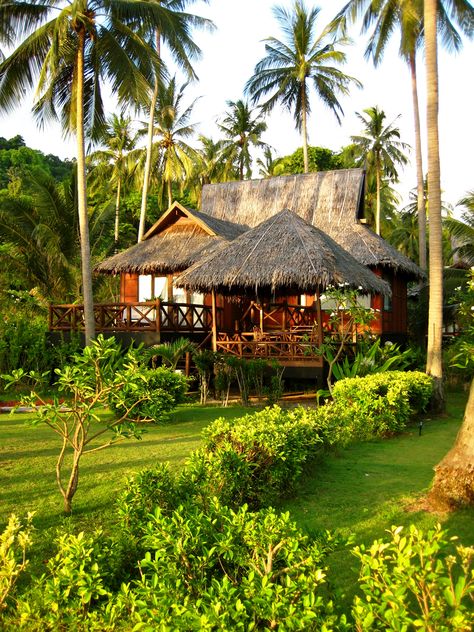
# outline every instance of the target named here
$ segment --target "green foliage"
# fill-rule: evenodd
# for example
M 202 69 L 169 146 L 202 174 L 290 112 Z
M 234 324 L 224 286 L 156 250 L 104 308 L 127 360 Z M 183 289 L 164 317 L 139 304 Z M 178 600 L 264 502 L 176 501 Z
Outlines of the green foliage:
M 7 599 L 11 598 L 13 590 L 19 576 L 25 569 L 28 563 L 26 556 L 26 552 L 31 543 L 32 521 L 33 514 L 28 514 L 27 518 L 24 525 L 17 516 L 12 514 L 9 518 L 6 528 L 0 535 L 0 614 L 7 606 Z
M 306 415 L 303 408 L 292 411 L 283 411 L 277 406 L 234 420 L 218 419 L 203 432 L 206 440 L 204 449 L 193 454 L 187 466 L 204 482 L 209 494 L 218 496 L 224 504 L 236 506 L 247 502 L 253 509 L 273 502 L 282 494 L 290 491 L 301 474 L 305 463 L 316 453 L 322 442 L 312 418 Z
M 196 345 L 188 339 L 182 337 L 170 342 L 163 343 L 158 345 L 154 345 L 147 350 L 146 355 L 155 363 L 155 358 L 160 357 L 164 365 L 174 370 L 185 355 L 187 353 L 191 353 L 196 349 Z
M 202 349 L 204 350 L 195 351 L 193 355 L 193 361 L 198 372 L 199 378 L 200 402 L 204 406 L 207 401 L 209 392 L 210 384 L 214 369 L 214 365 L 216 361 L 216 353 L 207 349 Z
M 165 369 L 154 371 L 143 366 L 138 359 L 140 351 L 130 349 L 125 355 L 114 338 L 104 338 L 101 334 L 79 353 L 74 355 L 70 364 L 55 370 L 57 376 L 55 386 L 58 392 L 68 400 L 68 408 L 64 407 L 56 396 L 51 403 L 46 401 L 35 391 L 22 398 L 21 403 L 34 407 L 41 402 L 32 423 L 45 424 L 60 437 L 61 444 L 56 464 L 56 480 L 64 501 L 64 511 L 69 514 L 72 509 L 72 500 L 77 490 L 79 477 L 79 462 L 84 455 L 103 449 L 120 440 L 131 437 L 139 438 L 140 434 L 132 421 L 141 418 L 157 420 L 174 407 L 176 402 L 173 398 L 184 391 L 186 383 L 184 378 Z M 3 375 L 7 388 L 27 378 L 39 385 L 47 378 L 49 374 L 27 373 L 21 368 L 8 375 Z M 99 420 L 98 411 L 109 404 L 113 406 L 118 415 L 106 423 L 98 430 L 92 427 Z M 72 463 L 64 459 L 69 452 L 72 457 Z M 102 438 L 105 433 L 113 434 L 108 439 Z
M 115 412 L 120 415 L 125 415 L 130 421 L 153 422 L 164 422 L 168 420 L 169 414 L 178 404 L 184 401 L 188 385 L 188 379 L 179 372 L 173 371 L 166 367 L 148 368 L 142 365 L 139 358 L 139 353 L 129 353 L 122 372 L 124 385 L 119 392 L 113 390 L 110 395 L 109 403 Z M 140 379 L 136 379 L 139 374 Z
M 353 357 L 346 355 L 343 361 L 334 364 L 333 369 L 333 373 L 336 380 L 340 380 L 344 378 L 359 377 L 363 377 L 370 374 L 381 373 L 391 370 L 404 370 L 412 363 L 413 353 L 412 349 L 401 350 L 400 346 L 388 341 L 382 346 L 379 338 L 371 344 L 364 340 L 357 342 L 355 353 Z M 328 349 L 328 357 L 332 354 Z
M 71 175 L 72 171 L 72 164 L 69 160 L 64 161 L 53 155 L 45 155 L 40 151 L 26 147 L 21 135 L 8 140 L 4 138 L 0 138 L 0 189 L 6 188 L 13 174 L 21 174 L 34 168 L 41 170 L 58 181 L 62 181 Z
M 425 631 L 434 630 L 438 632 L 471 631 L 474 625 L 474 612 L 472 608 L 472 601 L 474 594 L 474 572 L 472 565 L 474 549 L 456 545 L 455 553 L 451 555 L 452 541 L 439 526 L 425 533 L 412 525 L 406 534 L 401 527 L 392 527 L 389 541 L 376 540 L 369 548 L 362 546 L 354 548 L 354 552 L 362 564 L 359 581 L 364 596 L 354 598 L 353 615 L 358 630 L 406 630 L 414 628 Z
M 340 169 L 345 167 L 342 160 L 341 156 L 328 148 L 308 146 L 309 172 L 326 171 Z M 298 148 L 293 154 L 278 159 L 274 167 L 275 175 L 304 174 L 303 148 Z
M 325 576 L 323 562 L 326 552 L 334 546 L 330 541 L 315 542 L 302 535 L 286 514 L 279 515 L 271 509 L 257 513 L 250 513 L 245 505 L 234 511 L 212 498 L 205 510 L 195 505 L 182 506 L 168 515 L 158 509 L 147 525 L 144 540 L 147 552 L 140 564 L 140 579 L 123 587 L 116 601 L 124 613 L 130 612 L 131 624 L 184 630 L 274 629 L 297 630 L 312 628 L 317 629 L 335 619 L 330 613 L 332 604 L 323 595 Z
M 459 334 L 451 345 L 446 349 L 444 359 L 450 374 L 458 374 L 464 382 L 470 382 L 474 375 L 474 271 L 471 270 L 466 284 L 457 287 L 451 300 L 456 306 L 457 318 L 460 329 Z
M 431 377 L 421 372 L 410 372 L 393 371 L 367 376 L 363 378 L 356 377 L 342 380 L 336 383 L 333 389 L 333 394 L 334 403 L 328 405 L 334 407 L 335 415 L 343 419 L 351 440 L 358 438 L 369 438 L 375 436 L 383 436 L 401 431 L 406 425 L 413 414 L 425 410 L 431 398 L 433 386 Z

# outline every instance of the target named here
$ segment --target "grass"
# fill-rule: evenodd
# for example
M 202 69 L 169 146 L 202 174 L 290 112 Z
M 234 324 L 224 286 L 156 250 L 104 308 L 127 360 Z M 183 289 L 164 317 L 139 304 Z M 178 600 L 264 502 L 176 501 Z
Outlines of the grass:
M 383 537 L 390 526 L 413 523 L 425 529 L 440 521 L 466 545 L 474 545 L 474 509 L 441 516 L 410 510 L 430 484 L 434 466 L 452 445 L 461 422 L 467 394 L 450 392 L 447 413 L 441 417 L 425 420 L 421 437 L 416 425 L 400 437 L 356 444 L 338 453 L 324 456 L 324 460 L 313 463 L 293 498 L 281 502 L 280 509 L 288 511 L 301 527 L 311 533 L 327 529 L 338 530 L 345 536 L 352 536 L 355 543 L 370 543 L 373 539 Z M 129 440 L 83 458 L 81 467 L 79 488 L 75 497 L 72 517 L 66 519 L 62 513 L 62 500 L 56 486 L 54 469 L 58 446 L 56 437 L 46 428 L 28 426 L 31 415 L 0 416 L 0 452 L 2 456 L 0 471 L 0 528 L 12 511 L 22 516 L 28 511 L 36 511 L 35 524 L 42 537 L 37 539 L 34 556 L 37 560 L 48 558 L 52 537 L 57 528 L 76 530 L 103 525 L 107 530 L 114 527 L 114 499 L 122 488 L 126 476 L 162 461 L 168 461 L 175 467 L 180 467 L 188 455 L 201 444 L 201 430 L 218 416 L 239 417 L 249 410 L 238 406 L 225 409 L 212 407 L 185 406 L 176 410 L 171 425 L 149 426 L 141 441 Z M 330 561 L 332 582 L 350 598 L 356 575 L 354 568 L 357 562 L 346 547 L 335 553 Z
M 236 417 L 245 414 L 249 410 L 238 406 L 226 408 L 181 406 L 172 415 L 172 423 L 164 425 L 148 425 L 141 440 L 125 440 L 101 451 L 84 456 L 81 460 L 79 486 L 73 501 L 73 515 L 71 521 L 79 526 L 88 523 L 106 523 L 113 514 L 113 500 L 121 489 L 127 476 L 144 468 L 151 467 L 159 461 L 169 461 L 174 467 L 179 467 L 191 452 L 201 444 L 201 430 L 217 417 Z M 22 515 L 29 511 L 36 511 L 35 522 L 38 529 L 54 527 L 62 523 L 62 500 L 55 479 L 55 465 L 59 447 L 59 439 L 45 426 L 31 427 L 32 414 L 0 415 L 0 526 L 4 525 L 11 512 Z
M 282 503 L 280 509 L 288 511 L 298 524 L 309 533 L 336 529 L 345 537 L 352 538 L 354 543 L 369 545 L 374 539 L 387 537 L 386 530 L 393 525 L 408 525 L 412 523 L 425 531 L 439 522 L 465 545 L 474 545 L 474 508 L 442 515 L 416 510 L 420 496 L 429 489 L 433 476 L 433 468 L 452 446 L 461 422 L 466 401 L 466 393 L 450 392 L 446 414 L 433 419 L 425 418 L 421 436 L 418 427 L 414 426 L 404 434 L 395 438 L 355 444 L 312 465 L 295 497 Z M 348 547 L 333 554 L 329 561 L 332 583 L 343 592 L 347 592 L 346 599 L 350 602 L 357 577 L 356 562 Z

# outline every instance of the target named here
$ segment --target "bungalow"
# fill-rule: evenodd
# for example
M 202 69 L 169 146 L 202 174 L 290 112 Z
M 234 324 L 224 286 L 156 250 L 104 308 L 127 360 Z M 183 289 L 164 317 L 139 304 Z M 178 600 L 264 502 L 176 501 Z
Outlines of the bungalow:
M 146 342 L 168 339 L 174 335 L 188 335 L 204 344 L 232 339 L 242 342 L 237 347 L 244 356 L 262 351 L 293 364 L 297 358 L 282 352 L 283 345 L 262 345 L 262 333 L 289 332 L 302 327 L 311 328 L 324 322 L 324 291 L 327 286 L 340 281 L 362 289 L 365 299 L 379 314 L 372 324 L 372 332 L 393 339 L 402 339 L 407 333 L 407 281 L 423 276 L 418 266 L 369 229 L 363 216 L 364 172 L 358 168 L 256 180 L 207 185 L 203 187 L 201 212 L 191 210 L 176 202 L 150 229 L 142 242 L 105 260 L 96 267 L 96 272 L 121 275 L 120 303 L 95 307 L 97 330 L 115 332 L 134 332 L 134 337 L 147 335 Z M 51 306 L 50 329 L 81 328 L 81 306 Z M 309 362 L 309 356 L 298 347 L 299 362 Z M 244 271 L 250 272 L 242 283 Z M 232 261 L 238 266 L 233 272 Z

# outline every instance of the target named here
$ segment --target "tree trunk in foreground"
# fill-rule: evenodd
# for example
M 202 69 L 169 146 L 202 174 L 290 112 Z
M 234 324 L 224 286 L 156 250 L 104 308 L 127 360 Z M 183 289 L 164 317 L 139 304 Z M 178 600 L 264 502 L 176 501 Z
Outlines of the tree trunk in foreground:
M 442 366 L 442 324 L 443 284 L 442 230 L 441 217 L 440 165 L 439 156 L 438 109 L 437 25 L 437 0 L 424 0 L 425 45 L 427 96 L 428 177 L 429 223 L 429 310 L 427 356 L 426 373 L 434 378 L 433 410 L 442 411 L 444 407 L 443 373 Z
M 452 448 L 435 468 L 435 475 L 433 485 L 429 495 L 431 505 L 452 508 L 457 506 L 474 504 L 474 379 L 471 383 L 469 398 L 466 406 L 463 423 Z
M 419 258 L 419 264 L 422 269 L 426 271 L 427 267 L 426 238 L 426 213 L 424 193 L 424 184 L 422 160 L 422 149 L 418 95 L 416 63 L 416 54 L 413 50 L 410 55 L 410 65 L 414 119 L 415 143 L 416 168 L 417 182 L 417 202 L 418 224 Z
M 154 131 L 154 126 L 155 112 L 159 89 L 159 76 L 155 75 L 155 83 L 152 95 L 150 106 L 148 128 L 147 136 L 146 155 L 144 170 L 142 193 L 140 216 L 138 235 L 138 243 L 142 241 L 145 233 L 145 228 L 147 204 L 148 192 L 150 179 L 152 154 Z M 159 58 L 161 53 L 160 46 L 160 34 L 158 29 L 155 34 L 157 54 Z
M 307 115 L 306 106 L 307 108 L 306 100 L 305 85 L 303 84 L 301 93 L 302 107 L 302 131 L 303 151 L 304 173 L 308 173 L 309 171 L 308 141 L 307 122 Z
M 84 105 L 83 101 L 85 32 L 82 28 L 78 34 L 79 42 L 77 61 L 77 83 L 76 108 L 77 166 L 78 211 L 79 217 L 82 275 L 82 288 L 84 309 L 85 343 L 87 346 L 95 336 L 95 326 L 91 263 L 89 233 L 89 224 L 87 202 L 86 174 L 84 132 Z

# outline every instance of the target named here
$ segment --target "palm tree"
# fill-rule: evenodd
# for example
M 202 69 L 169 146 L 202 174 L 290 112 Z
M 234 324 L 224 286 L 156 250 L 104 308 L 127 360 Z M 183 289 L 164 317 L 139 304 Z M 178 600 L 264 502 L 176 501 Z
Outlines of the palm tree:
M 26 175 L 22 173 L 22 179 L 27 186 L 28 195 L 3 195 L 1 199 L 0 222 L 0 231 L 3 242 L 11 246 L 3 252 L 2 263 L 8 258 L 15 262 L 15 268 L 21 275 L 28 290 L 35 287 L 46 300 L 57 301 L 74 300 L 80 290 L 81 273 L 80 268 L 80 239 L 75 176 L 63 184 L 58 184 L 56 180 L 39 169 Z M 96 211 L 90 216 L 91 232 L 91 250 L 94 257 L 94 249 L 98 249 L 97 256 L 101 254 L 99 250 L 103 240 L 103 233 L 112 223 L 112 216 L 105 212 Z
M 103 81 L 109 81 L 120 101 L 138 100 L 147 89 L 147 77 L 151 77 L 156 57 L 143 40 L 129 26 L 139 22 L 149 29 L 163 22 L 163 9 L 156 4 L 123 0 L 116 2 L 109 0 L 71 0 L 67 3 L 57 0 L 36 0 L 28 3 L 17 0 L 0 4 L 0 23 L 7 24 L 9 31 L 16 34 L 17 49 L 0 64 L 0 110 L 10 111 L 24 100 L 24 93 L 36 87 L 34 112 L 41 125 L 48 119 L 60 119 L 65 130 L 76 135 L 77 147 L 77 192 L 81 250 L 85 328 L 85 339 L 87 345 L 95 335 L 87 201 L 85 141 L 96 138 L 105 125 L 105 120 L 100 88 Z M 0 35 L 8 30 L 3 26 Z
M 374 29 L 370 37 L 365 56 L 372 58 L 376 66 L 380 63 L 389 40 L 398 27 L 400 31 L 400 40 L 399 53 L 409 66 L 411 77 L 413 109 L 414 115 L 416 170 L 417 175 L 419 238 L 420 243 L 419 260 L 421 269 L 426 269 L 426 211 L 424 207 L 423 184 L 423 172 L 416 58 L 416 53 L 423 40 L 423 3 L 419 0 L 385 0 L 375 3 L 371 0 L 350 0 L 335 18 L 334 24 L 345 33 L 347 19 L 355 21 L 362 15 L 362 32 L 367 31 L 374 24 Z M 468 35 L 472 35 L 473 8 L 467 0 L 448 1 L 438 0 L 438 27 L 441 33 L 444 46 L 449 49 L 458 50 L 463 43 L 451 20 L 456 19 L 461 30 Z
M 181 113 L 182 103 L 187 84 L 177 87 L 175 77 L 167 85 L 161 84 L 159 89 L 155 114 L 154 133 L 159 139 L 156 144 L 159 151 L 159 163 L 156 167 L 160 172 L 166 187 L 169 207 L 173 200 L 172 187 L 173 183 L 183 184 L 191 176 L 197 157 L 196 150 L 186 143 L 186 140 L 195 134 L 195 125 L 189 122 L 196 99 Z
M 137 164 L 138 150 L 135 149 L 138 134 L 133 132 L 131 118 L 113 114 L 109 119 L 102 141 L 106 148 L 94 152 L 89 156 L 87 161 L 92 167 L 89 174 L 90 188 L 93 193 L 94 183 L 103 189 L 105 181 L 109 181 L 115 192 L 115 210 L 114 241 L 116 249 L 119 241 L 119 224 L 121 197 L 124 184 L 132 176 Z
M 230 109 L 226 112 L 222 121 L 218 126 L 225 137 L 222 143 L 222 158 L 230 172 L 236 167 L 239 180 L 250 179 L 252 172 L 251 166 L 252 160 L 250 150 L 251 146 L 263 149 L 267 146 L 261 139 L 262 134 L 267 130 L 267 124 L 262 120 L 260 115 L 254 116 L 254 112 L 244 100 L 227 101 L 227 105 Z
M 453 217 L 449 217 L 444 220 L 444 224 L 455 244 L 453 254 L 459 258 L 464 263 L 470 267 L 474 267 L 474 190 L 468 192 L 466 196 L 459 201 L 458 205 L 463 206 L 465 209 L 460 220 Z
M 256 66 L 253 75 L 246 84 L 245 91 L 250 94 L 253 103 L 260 102 L 266 95 L 271 95 L 263 104 L 262 109 L 264 113 L 271 111 L 276 104 L 280 103 L 294 115 L 296 127 L 302 134 L 305 173 L 309 170 L 307 119 L 311 111 L 310 104 L 310 83 L 319 98 L 335 115 L 339 123 L 343 111 L 337 94 L 348 94 L 351 85 L 361 86 L 360 82 L 344 73 L 335 66 L 345 63 L 346 55 L 337 47 L 349 41 L 344 37 L 336 39 L 330 29 L 325 28 L 319 36 L 315 36 L 315 26 L 320 9 L 314 7 L 309 11 L 301 0 L 295 0 L 291 12 L 283 7 L 274 7 L 274 14 L 281 27 L 285 37 L 283 41 L 271 36 L 265 40 L 266 55 Z
M 365 116 L 360 113 L 356 113 L 364 127 L 362 134 L 350 137 L 360 152 L 359 164 L 365 164 L 369 175 L 374 174 L 376 185 L 376 233 L 380 235 L 381 215 L 381 194 L 382 178 L 385 177 L 392 181 L 397 181 L 398 177 L 397 166 L 407 164 L 407 157 L 403 152 L 409 148 L 407 144 L 398 140 L 400 136 L 399 129 L 394 126 L 394 122 L 385 125 L 386 114 L 376 106 L 364 110 Z
M 165 9 L 168 15 L 168 23 L 157 24 L 145 33 L 147 38 L 160 60 L 162 42 L 166 45 L 173 59 L 185 72 L 190 80 L 196 77 L 191 61 L 200 57 L 200 48 L 192 41 L 191 29 L 197 27 L 213 28 L 213 23 L 204 18 L 183 12 L 186 6 L 195 2 L 197 0 L 149 0 Z M 154 75 L 151 93 L 149 97 L 149 110 L 145 163 L 144 167 L 142 193 L 138 238 L 139 243 L 144 237 L 147 203 L 152 161 L 155 112 L 160 83 L 167 79 L 161 62 Z

